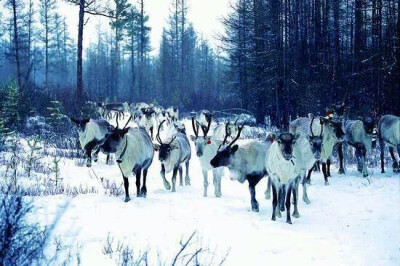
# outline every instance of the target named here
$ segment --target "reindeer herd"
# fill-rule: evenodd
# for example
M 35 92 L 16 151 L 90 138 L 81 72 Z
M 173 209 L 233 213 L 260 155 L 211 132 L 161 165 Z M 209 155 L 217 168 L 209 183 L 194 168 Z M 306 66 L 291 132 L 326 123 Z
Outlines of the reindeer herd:
M 393 172 L 400 173 L 399 163 L 395 156 L 395 150 L 400 157 L 400 117 L 392 115 L 385 115 L 378 119 L 366 117 L 355 120 L 345 120 L 339 109 L 335 109 L 326 116 L 315 116 L 311 114 L 307 117 L 300 117 L 290 123 L 288 131 L 265 132 L 266 139 L 245 139 L 241 137 L 245 125 L 239 121 L 213 121 L 215 115 L 207 109 L 191 113 L 191 122 L 193 134 L 188 137 L 184 123 L 179 120 L 179 109 L 172 107 L 165 109 L 160 106 L 143 103 L 131 104 L 98 104 L 99 112 L 103 118 L 79 120 L 71 118 L 78 132 L 80 144 L 84 151 L 87 167 L 92 166 L 92 158 L 96 162 L 100 151 L 107 155 L 114 154 L 123 177 L 125 192 L 125 202 L 130 201 L 128 176 L 136 176 L 137 197 L 147 197 L 146 178 L 156 153 L 161 166 L 161 177 L 167 190 L 176 191 L 176 180 L 179 173 L 179 185 L 190 185 L 190 161 L 192 157 L 190 140 L 193 144 L 202 170 L 204 186 L 203 196 L 208 197 L 208 171 L 212 172 L 215 197 L 222 197 L 221 180 L 225 168 L 229 169 L 230 176 L 242 183 L 248 180 L 252 211 L 259 212 L 259 206 L 256 196 L 256 185 L 265 177 L 268 181 L 265 198 L 270 200 L 272 188 L 272 220 L 276 220 L 286 210 L 286 222 L 291 224 L 291 204 L 294 208 L 292 216 L 296 218 L 300 216 L 298 209 L 298 188 L 301 182 L 303 189 L 302 201 L 310 205 L 306 186 L 311 183 L 311 176 L 314 168 L 321 163 L 325 184 L 329 186 L 330 169 L 332 154 L 336 149 L 339 159 L 339 174 L 345 174 L 346 150 L 350 147 L 354 148 L 358 170 L 365 178 L 369 175 L 366 162 L 366 155 L 374 147 L 376 137 L 380 143 L 381 170 L 384 174 L 384 149 L 387 144 L 393 163 Z M 130 118 L 121 129 L 118 122 L 126 113 L 130 113 Z M 172 172 L 171 184 L 167 179 L 166 174 Z M 116 119 L 116 127 L 109 123 L 109 119 Z M 185 169 L 185 176 L 183 181 L 183 165 Z

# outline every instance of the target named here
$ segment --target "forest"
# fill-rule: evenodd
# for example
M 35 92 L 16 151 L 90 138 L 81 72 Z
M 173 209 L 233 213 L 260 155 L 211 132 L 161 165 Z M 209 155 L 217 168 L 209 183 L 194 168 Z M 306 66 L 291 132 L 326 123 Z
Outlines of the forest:
M 194 265 L 400 265 L 400 200 L 400 0 L 0 0 L 0 266 L 7 265 Z
M 365 114 L 377 116 L 388 113 L 400 114 L 400 31 L 399 0 L 278 0 L 230 0 L 229 15 L 220 18 L 225 30 L 215 36 L 214 45 L 195 31 L 192 22 L 187 18 L 190 11 L 190 0 L 171 0 L 169 18 L 163 30 L 158 50 L 153 52 L 149 35 L 151 31 L 146 10 L 146 0 L 131 1 L 123 0 L 104 1 L 100 0 L 7 0 L 2 2 L 0 36 L 0 71 L 1 97 L 0 102 L 3 106 L 11 83 L 17 86 L 17 92 L 20 99 L 19 114 L 22 118 L 32 112 L 46 113 L 50 101 L 56 99 L 62 102 L 66 112 L 80 113 L 85 101 L 108 102 L 156 102 L 165 106 L 177 106 L 183 111 L 204 109 L 219 110 L 231 108 L 240 108 L 253 113 L 259 123 L 264 123 L 264 116 L 270 116 L 272 124 L 278 125 L 284 118 L 302 116 L 309 113 L 322 114 L 333 104 L 345 101 L 349 116 L 355 117 Z M 60 2 L 77 7 L 75 16 L 79 18 L 79 25 L 67 25 L 65 17 L 57 12 Z M 86 23 L 96 23 L 93 17 L 104 17 L 109 21 L 107 25 L 96 25 L 96 40 L 85 45 Z M 69 31 L 73 27 L 78 27 L 78 36 L 72 36 Z

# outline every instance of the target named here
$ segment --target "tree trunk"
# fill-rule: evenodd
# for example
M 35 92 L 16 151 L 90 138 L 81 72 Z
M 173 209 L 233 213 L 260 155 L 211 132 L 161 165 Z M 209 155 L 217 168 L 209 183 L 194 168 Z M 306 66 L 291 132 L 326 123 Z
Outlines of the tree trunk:
M 19 50 L 19 45 L 18 32 L 17 23 L 16 4 L 16 0 L 12 0 L 13 15 L 14 35 L 15 56 L 15 57 L 17 68 L 17 78 L 18 88 L 20 91 L 22 90 L 21 77 L 20 61 Z
M 77 60 L 77 91 L 76 89 L 77 103 L 80 109 L 84 101 L 84 97 L 83 78 L 82 61 L 83 39 L 84 16 L 85 1 L 86 0 L 80 0 L 79 9 L 79 20 L 78 31 Z

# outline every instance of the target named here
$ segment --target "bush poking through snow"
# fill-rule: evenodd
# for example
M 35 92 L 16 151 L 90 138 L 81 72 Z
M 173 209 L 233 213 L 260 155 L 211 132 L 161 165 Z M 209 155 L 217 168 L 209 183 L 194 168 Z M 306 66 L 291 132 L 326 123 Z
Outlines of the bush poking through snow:
M 41 140 L 38 134 L 32 140 L 28 141 L 27 142 L 29 149 L 29 153 L 27 157 L 25 168 L 26 172 L 29 178 L 31 176 L 31 172 L 35 163 L 41 158 L 36 154 L 42 149 L 40 146 L 39 147 Z
M 51 172 L 54 173 L 54 179 L 49 179 L 54 182 L 56 187 L 57 188 L 60 181 L 61 183 L 62 179 L 60 176 L 60 169 L 59 164 L 61 160 L 61 159 L 56 156 L 58 155 L 55 155 L 52 162 L 52 167 L 50 169 Z
M 101 182 L 104 189 L 104 191 L 105 195 L 110 196 L 114 196 L 118 197 L 125 194 L 123 187 L 123 185 L 121 182 L 119 185 L 114 181 L 110 182 L 110 180 L 108 179 L 101 178 Z
M 201 240 L 198 236 L 197 231 L 195 231 L 186 239 L 181 238 L 177 252 L 172 256 L 167 256 L 173 258 L 170 260 L 162 259 L 162 254 L 157 253 L 157 256 L 151 256 L 148 249 L 145 251 L 137 251 L 132 247 L 119 240 L 115 241 L 113 237 L 109 234 L 103 245 L 102 251 L 103 255 L 115 260 L 117 264 L 122 265 L 169 265 L 173 266 L 180 265 L 223 265 L 229 255 L 229 251 L 221 258 L 216 261 L 216 256 L 208 247 L 204 247 Z M 149 258 L 153 258 L 158 261 L 149 261 Z
M 27 216 L 32 210 L 32 205 L 24 201 L 21 195 L 13 194 L 0 194 L 0 265 L 30 265 L 38 263 L 44 259 L 42 252 L 48 238 L 46 231 L 42 229 L 36 224 L 29 224 L 26 220 Z
M 17 172 L 19 163 L 21 158 L 19 156 L 20 149 L 19 148 L 19 142 L 16 138 L 12 138 L 10 141 L 9 147 L 11 154 L 7 168 L 5 174 L 6 179 L 9 173 L 10 173 L 11 182 L 13 186 L 13 189 L 16 190 L 17 188 Z
M 133 248 L 118 240 L 114 245 L 114 238 L 109 234 L 103 246 L 102 252 L 104 255 L 116 260 L 119 265 L 127 266 L 132 265 L 148 265 L 148 251 L 143 252 L 139 252 L 138 256 L 135 257 L 136 253 L 135 253 Z

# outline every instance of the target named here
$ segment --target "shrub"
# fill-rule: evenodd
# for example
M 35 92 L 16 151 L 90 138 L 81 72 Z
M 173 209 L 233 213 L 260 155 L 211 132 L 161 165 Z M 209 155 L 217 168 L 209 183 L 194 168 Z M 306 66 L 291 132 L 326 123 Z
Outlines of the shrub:
M 45 229 L 41 229 L 37 224 L 31 224 L 26 221 L 27 216 L 32 210 L 32 204 L 24 201 L 21 195 L 6 193 L 8 194 L 0 194 L 0 265 L 30 265 L 38 263 L 44 259 L 43 253 L 42 251 L 46 244 L 48 237 Z

